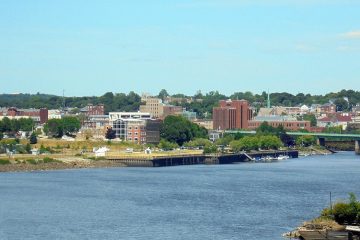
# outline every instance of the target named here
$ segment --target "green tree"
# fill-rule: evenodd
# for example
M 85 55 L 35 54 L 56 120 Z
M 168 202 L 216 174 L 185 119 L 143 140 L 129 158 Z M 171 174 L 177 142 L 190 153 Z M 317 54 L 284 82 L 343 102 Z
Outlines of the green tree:
M 48 136 L 57 137 L 62 137 L 63 135 L 63 123 L 62 119 L 49 119 L 44 126 L 44 131 Z
M 160 136 L 168 141 L 172 142 L 176 142 L 177 144 L 181 146 L 185 143 L 195 138 L 207 138 L 207 130 L 204 128 L 197 125 L 193 123 L 181 116 L 167 116 L 164 121 L 161 127 Z
M 81 126 L 80 121 L 77 117 L 76 117 L 67 116 L 62 119 L 63 125 L 63 130 L 65 134 L 72 135 L 76 134 L 76 132 L 78 132 Z
M 342 133 L 343 129 L 342 131 L 342 126 L 336 126 L 332 127 L 328 127 L 323 130 L 324 133 Z
M 111 129 L 113 128 L 108 128 L 105 135 L 105 138 L 111 140 L 109 139 L 114 139 L 116 138 L 116 134 L 115 130 Z
M 30 144 L 36 144 L 37 142 L 37 137 L 35 133 L 33 132 L 30 136 L 30 140 L 29 138 Z
M 0 134 L 0 141 L 3 139 L 4 135 L 1 131 Z
M 209 144 L 211 145 L 207 145 L 204 147 L 203 154 L 208 154 L 217 153 L 218 151 L 218 149 L 216 145 L 214 144 Z
M 158 145 L 159 148 L 165 150 L 170 150 L 178 148 L 178 145 L 176 143 L 170 142 L 164 139 L 161 139 L 159 144 Z
M 0 122 L 2 122 L 1 127 L 2 129 L 1 130 L 2 132 L 6 132 L 7 133 L 11 131 L 11 121 L 8 117 L 4 117 L 2 121 Z
M 269 135 L 276 134 L 276 128 L 273 127 L 269 125 L 267 121 L 265 121 L 256 129 L 256 133 L 259 135 Z
M 344 111 L 348 110 L 349 106 L 349 103 L 345 100 L 343 98 L 339 98 L 337 99 L 336 99 L 334 103 L 336 106 L 336 111 Z
M 189 147 L 203 147 L 212 145 L 212 142 L 210 140 L 202 138 L 198 138 L 194 139 L 184 144 L 184 146 Z
M 258 136 L 247 136 L 239 140 L 235 140 L 229 143 L 231 148 L 234 152 L 245 151 L 257 150 L 260 146 L 260 140 Z
M 315 144 L 316 142 L 316 140 L 314 136 L 306 135 L 304 136 L 299 136 L 296 140 L 296 145 L 301 146 L 307 147 Z
M 25 147 L 25 151 L 28 153 L 31 153 L 31 147 L 29 143 L 27 143 Z
M 32 120 L 34 119 L 28 118 L 21 118 L 18 120 L 19 128 L 20 130 L 30 132 L 28 131 L 32 131 L 35 125 L 34 121 Z
M 169 96 L 168 92 L 164 89 L 163 89 L 159 92 L 158 97 L 158 98 L 162 99 L 164 101 L 165 98 Z
M 307 114 L 303 115 L 304 116 L 298 118 L 298 120 L 310 121 L 310 125 L 313 127 L 317 126 L 317 120 L 315 115 L 313 114 Z
M 283 145 L 281 141 L 278 137 L 274 136 L 267 135 L 265 136 L 260 136 L 259 139 L 259 144 L 262 149 L 277 149 L 281 147 Z

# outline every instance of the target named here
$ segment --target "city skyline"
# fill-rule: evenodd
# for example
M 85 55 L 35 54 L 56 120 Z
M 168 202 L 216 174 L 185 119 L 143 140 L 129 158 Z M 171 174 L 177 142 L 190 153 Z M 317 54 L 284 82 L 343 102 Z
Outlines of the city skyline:
M 171 94 L 182 93 L 193 96 L 199 89 L 203 92 L 218 91 L 226 95 L 248 91 L 259 94 L 263 91 L 278 92 L 321 94 L 347 89 L 360 90 L 357 86 L 360 52 L 360 17 L 358 13 L 360 2 L 348 0 L 325 1 L 321 0 L 267 1 L 260 0 L 250 1 L 215 0 L 203 1 L 141 1 L 122 3 L 115 1 L 70 1 L 52 2 L 40 0 L 35 2 L 19 1 L 1 1 L 0 6 L 0 30 L 2 37 L 0 41 L 0 73 L 1 93 L 44 93 L 61 95 L 64 88 L 66 96 L 99 96 L 107 92 L 148 92 L 155 95 L 164 88 Z

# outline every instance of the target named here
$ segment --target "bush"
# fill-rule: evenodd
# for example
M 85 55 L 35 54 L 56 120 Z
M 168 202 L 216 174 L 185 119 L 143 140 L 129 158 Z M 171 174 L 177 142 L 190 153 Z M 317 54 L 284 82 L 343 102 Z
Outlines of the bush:
M 8 160 L 4 160 L 0 159 L 0 165 L 10 164 L 10 161 Z
M 206 154 L 217 153 L 217 146 L 213 144 L 209 145 L 206 145 L 204 148 L 203 153 Z
M 49 157 L 45 157 L 42 161 L 45 163 L 58 162 L 59 162 L 59 161 Z
M 38 160 L 36 159 L 27 159 L 26 161 L 27 163 L 35 165 L 38 164 Z
M 356 200 L 356 196 L 352 193 L 350 193 L 349 196 L 349 203 L 341 202 L 334 204 L 332 213 L 334 217 L 334 220 L 340 224 L 343 224 L 348 223 L 346 224 L 360 223 L 360 218 L 359 220 L 360 212 L 360 203 Z

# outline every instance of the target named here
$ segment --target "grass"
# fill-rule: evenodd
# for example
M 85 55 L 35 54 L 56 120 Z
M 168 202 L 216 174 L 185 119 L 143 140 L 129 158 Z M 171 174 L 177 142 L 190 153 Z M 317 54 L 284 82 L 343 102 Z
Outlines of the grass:
M 94 160 L 95 161 L 102 160 L 106 160 L 106 158 L 104 157 L 89 157 L 86 159 Z
M 34 164 L 32 165 L 38 164 L 38 160 L 36 159 L 27 159 L 26 162 L 30 164 Z
M 7 160 L 0 159 L 0 165 L 3 165 L 10 164 L 10 162 L 11 161 Z
M 30 164 L 37 165 L 35 164 L 46 163 L 60 162 L 62 162 L 55 159 L 48 157 L 46 157 L 42 159 L 27 159 L 26 162 Z

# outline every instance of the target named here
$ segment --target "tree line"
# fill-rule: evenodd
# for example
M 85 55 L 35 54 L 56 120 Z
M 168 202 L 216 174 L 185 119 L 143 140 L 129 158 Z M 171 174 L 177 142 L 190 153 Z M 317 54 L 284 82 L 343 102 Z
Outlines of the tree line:
M 15 135 L 17 132 L 22 131 L 28 132 L 33 130 L 35 124 L 33 120 L 34 119 L 29 118 L 11 119 L 7 118 L 9 117 L 5 117 L 1 120 L 0 121 L 0 138 L 1 140 L 4 136 L 4 134 Z
M 62 108 L 65 103 L 65 107 L 78 108 L 85 107 L 88 103 L 95 104 L 104 104 L 106 113 L 113 111 L 137 111 L 141 103 L 141 98 L 139 94 L 132 91 L 128 93 L 118 93 L 108 92 L 101 96 L 70 97 L 66 97 L 44 94 L 0 94 L 0 107 L 6 107 L 29 108 L 40 108 L 45 107 L 49 109 L 57 109 Z M 216 91 L 211 91 L 205 94 L 201 93 L 201 91 L 197 91 L 194 95 L 190 96 L 180 93 L 171 95 L 163 88 L 157 96 L 162 99 L 164 99 L 169 96 L 185 99 L 181 102 L 173 102 L 172 104 L 185 107 L 190 111 L 197 112 L 199 118 L 211 118 L 212 108 L 218 105 L 219 100 L 230 99 L 244 99 L 248 101 L 255 107 L 265 107 L 267 100 L 267 92 L 262 92 L 261 94 L 253 93 L 248 91 L 244 92 L 236 92 L 230 95 L 225 95 Z M 330 101 L 337 105 L 337 110 L 342 111 L 350 110 L 354 106 L 360 103 L 360 92 L 352 90 L 340 90 L 342 91 L 328 93 L 324 95 L 315 95 L 300 93 L 296 95 L 284 92 L 270 94 L 271 104 L 274 106 L 297 106 L 303 104 L 309 105 L 314 104 L 324 104 Z M 197 101 L 189 102 L 185 100 L 190 98 Z

